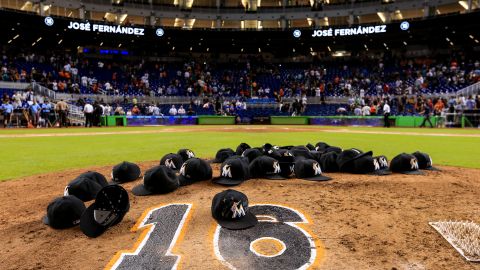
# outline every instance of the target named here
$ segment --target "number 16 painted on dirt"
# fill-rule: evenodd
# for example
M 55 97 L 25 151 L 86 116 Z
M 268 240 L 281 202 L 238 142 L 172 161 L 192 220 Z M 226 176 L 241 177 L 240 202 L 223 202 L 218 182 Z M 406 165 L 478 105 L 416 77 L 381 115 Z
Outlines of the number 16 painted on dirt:
M 231 269 L 306 269 L 313 265 L 317 256 L 317 249 L 313 239 L 309 233 L 296 224 L 309 223 L 303 214 L 296 210 L 285 206 L 266 204 L 252 206 L 250 210 L 259 218 L 259 222 L 255 227 L 244 230 L 230 230 L 217 226 L 213 241 L 214 251 L 217 258 L 222 264 Z M 146 228 L 134 252 L 125 252 L 115 257 L 107 267 L 113 269 L 176 269 L 181 256 L 172 253 L 173 248 L 187 221 L 192 204 L 170 204 L 155 208 L 146 212 L 141 222 L 134 226 L 133 231 Z M 262 241 L 269 241 L 277 244 L 279 248 L 275 254 L 264 254 L 256 250 L 255 244 Z

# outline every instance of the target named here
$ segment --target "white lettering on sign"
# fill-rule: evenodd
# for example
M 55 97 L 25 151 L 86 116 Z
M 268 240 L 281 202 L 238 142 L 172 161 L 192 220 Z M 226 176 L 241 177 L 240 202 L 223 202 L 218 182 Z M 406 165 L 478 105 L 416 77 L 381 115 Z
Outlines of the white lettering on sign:
M 312 37 L 321 37 L 344 36 L 361 35 L 370 34 L 374 34 L 383 33 L 387 32 L 387 26 L 385 25 L 378 25 L 376 26 L 360 26 L 352 28 L 342 28 L 332 29 L 332 28 L 321 30 L 321 29 L 313 31 Z
M 84 31 L 106 33 L 122 34 L 142 36 L 146 34 L 144 32 L 145 29 L 141 28 L 130 27 L 117 25 L 115 26 L 111 25 L 93 24 L 88 23 L 70 22 L 67 28 L 70 29 Z

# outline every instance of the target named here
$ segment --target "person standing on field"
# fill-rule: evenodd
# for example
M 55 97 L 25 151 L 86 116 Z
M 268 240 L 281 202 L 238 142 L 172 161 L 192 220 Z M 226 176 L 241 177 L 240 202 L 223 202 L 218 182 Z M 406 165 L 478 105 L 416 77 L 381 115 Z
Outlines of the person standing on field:
M 420 112 L 424 117 L 423 121 L 419 127 L 425 127 L 425 125 L 427 121 L 432 129 L 433 127 L 433 125 L 430 119 L 430 109 L 429 107 L 425 102 L 422 107 L 423 107 L 423 110 Z
M 84 110 L 83 110 L 85 117 L 85 127 L 92 127 L 93 121 L 93 115 L 94 109 L 92 105 L 88 102 L 87 102 L 84 107 Z
M 67 103 L 62 99 L 55 105 L 55 112 L 56 110 L 59 116 L 59 127 L 63 127 L 61 126 L 67 127 L 67 120 L 68 108 L 69 108 Z
M 383 108 L 384 118 L 384 127 L 385 127 L 389 128 L 390 126 L 389 118 L 390 114 L 390 107 L 387 100 L 385 100 Z

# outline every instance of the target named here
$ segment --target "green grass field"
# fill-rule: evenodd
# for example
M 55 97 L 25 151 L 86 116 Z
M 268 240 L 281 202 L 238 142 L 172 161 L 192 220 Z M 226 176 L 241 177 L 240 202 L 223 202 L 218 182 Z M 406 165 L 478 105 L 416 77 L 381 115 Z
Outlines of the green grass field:
M 304 145 L 309 142 L 313 144 L 320 141 L 345 148 L 355 147 L 364 150 L 373 150 L 375 155 L 384 154 L 390 159 L 398 153 L 420 150 L 431 154 L 434 164 L 476 168 L 480 168 L 480 130 L 470 129 L 395 129 L 349 127 L 345 128 L 301 126 L 310 131 L 260 132 L 234 128 L 231 132 L 206 131 L 209 126 L 188 126 L 184 127 L 105 128 L 91 129 L 78 128 L 62 129 L 16 129 L 0 130 L 0 142 L 1 146 L 0 159 L 0 181 L 15 179 L 19 177 L 78 168 L 87 168 L 91 166 L 113 165 L 124 160 L 135 162 L 158 160 L 166 153 L 175 152 L 180 148 L 191 148 L 199 157 L 213 157 L 219 148 L 228 147 L 235 149 L 240 142 L 246 142 L 254 147 L 268 142 L 279 145 Z M 17 135 L 40 134 L 53 134 L 68 133 L 74 136 L 13 137 Z M 118 132 L 118 134 L 91 136 L 75 136 L 86 132 L 90 133 L 107 132 Z M 359 132 L 369 132 L 420 133 L 415 135 L 397 134 L 363 134 Z M 319 129 L 338 130 L 347 129 L 358 133 L 323 132 Z M 179 132 L 159 132 L 165 129 L 179 128 Z M 439 134 L 465 135 L 452 137 L 432 135 Z M 291 126 L 275 126 L 275 128 L 296 128 Z M 127 132 L 144 132 L 151 133 L 133 134 Z

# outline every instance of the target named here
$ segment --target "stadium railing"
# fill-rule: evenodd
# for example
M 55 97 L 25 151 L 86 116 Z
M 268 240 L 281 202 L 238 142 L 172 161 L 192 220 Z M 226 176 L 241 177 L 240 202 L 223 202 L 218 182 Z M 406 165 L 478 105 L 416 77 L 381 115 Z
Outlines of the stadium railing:
M 472 95 L 472 96 L 480 94 L 480 82 L 478 82 L 474 84 L 466 87 L 456 92 L 457 97 L 458 96 L 462 95 L 464 96 L 468 96 Z
M 33 82 L 31 85 L 32 89 L 35 94 L 47 97 L 51 100 L 55 100 L 56 99 L 56 95 L 55 91 L 49 89 L 37 83 Z

